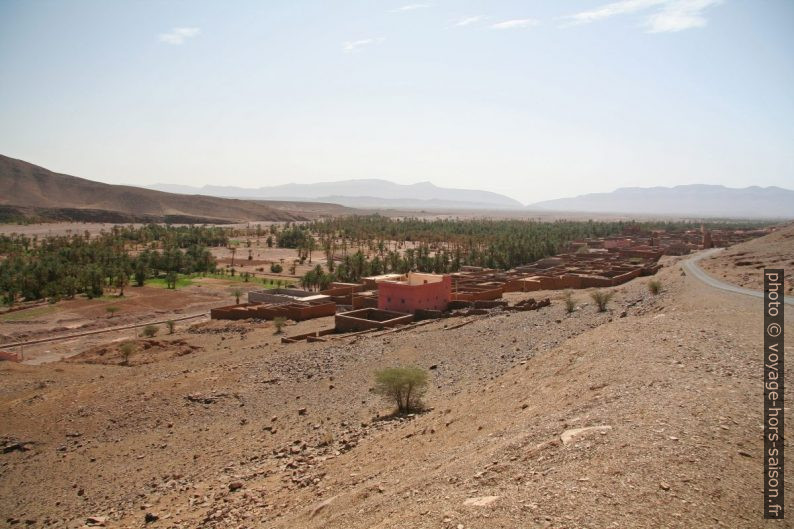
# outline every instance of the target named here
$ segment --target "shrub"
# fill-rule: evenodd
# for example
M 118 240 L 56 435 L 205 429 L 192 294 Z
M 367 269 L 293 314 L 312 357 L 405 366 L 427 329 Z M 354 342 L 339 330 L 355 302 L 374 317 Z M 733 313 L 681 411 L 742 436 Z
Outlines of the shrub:
M 375 392 L 385 398 L 396 402 L 399 413 L 407 413 L 421 408 L 421 398 L 426 391 L 428 375 L 426 371 L 418 367 L 394 367 L 378 370 L 375 374 Z
M 280 273 L 284 270 L 283 269 L 282 265 L 277 263 L 272 263 L 270 266 L 270 271 L 274 273 Z
M 590 293 L 593 300 L 596 304 L 599 312 L 605 312 L 607 308 L 607 305 L 614 295 L 614 292 L 604 291 L 600 290 L 596 290 Z
M 126 342 L 121 344 L 119 348 L 123 359 L 122 365 L 129 365 L 129 359 L 135 349 L 135 344 L 132 342 Z
M 241 289 L 237 288 L 232 290 L 231 294 L 235 297 L 236 303 L 236 304 L 240 305 L 240 298 L 242 294 L 243 293 Z
M 563 299 L 566 311 L 566 313 L 573 313 L 576 307 L 575 301 L 573 298 L 573 294 L 571 290 L 566 290 L 564 294 Z
M 281 334 L 283 333 L 283 329 L 286 324 L 286 318 L 282 316 L 281 316 L 274 318 L 273 322 L 275 327 L 276 327 L 276 331 L 275 334 Z
M 649 291 L 654 295 L 656 295 L 660 293 L 662 289 L 662 284 L 660 280 L 658 279 L 654 279 L 650 281 L 649 280 L 648 287 Z
M 150 338 L 154 337 L 158 332 L 159 330 L 157 326 L 155 325 L 147 325 L 143 328 L 142 333 L 144 337 Z
M 172 320 L 168 320 L 166 323 L 167 329 L 168 327 L 168 333 L 173 335 L 175 327 L 175 322 Z
M 111 319 L 115 314 L 117 312 L 121 309 L 120 308 L 115 306 L 109 306 L 105 309 Z

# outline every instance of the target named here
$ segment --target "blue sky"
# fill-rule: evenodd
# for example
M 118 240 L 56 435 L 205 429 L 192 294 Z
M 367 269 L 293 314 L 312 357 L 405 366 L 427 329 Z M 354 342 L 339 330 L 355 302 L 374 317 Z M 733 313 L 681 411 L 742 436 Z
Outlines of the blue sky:
M 402 183 L 430 181 L 438 185 L 498 191 L 528 202 L 622 187 L 708 183 L 794 187 L 794 3 L 787 0 L 457 1 L 161 1 L 0 1 L 0 153 L 63 172 L 105 182 L 144 185 L 158 182 L 252 186 L 358 178 L 383 178 Z

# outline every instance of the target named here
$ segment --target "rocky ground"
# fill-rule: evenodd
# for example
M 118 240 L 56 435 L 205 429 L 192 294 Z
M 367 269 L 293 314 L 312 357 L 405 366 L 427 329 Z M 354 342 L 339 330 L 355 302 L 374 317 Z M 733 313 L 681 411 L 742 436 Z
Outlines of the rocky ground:
M 0 527 L 307 528 L 442 528 L 761 527 L 761 301 L 712 289 L 682 274 L 675 258 L 665 258 L 661 295 L 651 295 L 644 277 L 619 287 L 607 313 L 598 313 L 584 290 L 575 292 L 577 311 L 566 314 L 558 292 L 550 307 L 530 312 L 502 312 L 425 322 L 410 328 L 333 339 L 325 343 L 280 344 L 270 324 L 215 322 L 179 329 L 175 335 L 157 337 L 157 353 L 146 361 L 85 363 L 88 358 L 39 366 L 0 364 L 0 433 L 4 448 L 0 458 Z M 389 404 L 372 393 L 374 371 L 382 366 L 417 364 L 432 373 L 424 414 L 394 418 Z M 185 354 L 166 354 L 168 339 L 197 348 Z M 287 329 L 287 335 L 302 332 L 306 322 Z M 790 314 L 785 329 L 794 336 Z M 510 294 L 513 303 L 528 295 Z
M 786 295 L 794 295 L 794 226 L 787 226 L 765 237 L 738 244 L 731 247 L 711 258 L 702 260 L 699 264 L 703 269 L 716 278 L 747 288 L 758 290 L 763 290 L 763 279 L 762 272 L 763 268 L 781 268 L 786 270 L 785 279 L 785 289 Z

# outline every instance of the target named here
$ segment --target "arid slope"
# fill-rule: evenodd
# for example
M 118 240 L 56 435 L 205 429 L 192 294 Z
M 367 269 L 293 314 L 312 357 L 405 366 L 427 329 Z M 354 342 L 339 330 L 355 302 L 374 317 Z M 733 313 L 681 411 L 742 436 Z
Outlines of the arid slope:
M 281 345 L 268 324 L 214 323 L 178 333 L 173 339 L 201 346 L 196 352 L 134 367 L 62 363 L 40 366 L 0 365 L 0 436 L 29 442 L 27 451 L 13 450 L 0 455 L 0 510 L 7 519 L 34 527 L 79 527 L 91 516 L 105 517 L 107 527 L 142 527 L 149 512 L 149 527 L 220 528 L 436 528 L 761 527 L 760 347 L 761 303 L 756 299 L 714 290 L 682 274 L 675 259 L 665 258 L 662 295 L 650 295 L 645 277 L 619 287 L 609 313 L 597 313 L 585 292 L 577 291 L 578 310 L 566 316 L 559 298 L 543 311 L 490 315 L 437 321 L 399 332 L 339 339 L 326 343 Z M 395 364 L 416 364 L 431 370 L 432 385 L 426 399 L 432 410 L 404 420 L 384 420 L 390 408 L 370 391 L 374 369 Z M 794 333 L 789 314 L 785 330 Z
M 785 270 L 785 291 L 788 296 L 794 292 L 794 224 L 782 228 L 775 232 L 765 236 L 735 245 L 709 259 L 702 260 L 699 264 L 703 269 L 716 278 L 744 287 L 761 291 L 763 287 L 763 268 L 781 268 Z
M 191 221 L 220 222 L 254 220 L 284 221 L 289 220 L 303 220 L 323 214 L 342 214 L 353 210 L 336 205 L 298 202 L 284 203 L 229 199 L 198 195 L 187 195 L 168 193 L 130 186 L 111 185 L 53 172 L 32 164 L 0 155 L 0 206 L 20 208 L 20 214 L 29 214 L 51 220 L 90 220 L 101 222 L 165 221 L 184 222 Z

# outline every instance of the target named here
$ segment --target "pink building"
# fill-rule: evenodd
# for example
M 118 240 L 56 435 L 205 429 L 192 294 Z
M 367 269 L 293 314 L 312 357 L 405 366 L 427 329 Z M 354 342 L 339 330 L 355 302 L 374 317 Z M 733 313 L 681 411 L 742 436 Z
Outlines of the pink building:
M 378 308 L 382 310 L 388 310 L 405 313 L 413 313 L 417 310 L 425 309 L 445 311 L 451 298 L 452 286 L 451 276 L 443 275 L 419 273 L 410 273 L 402 280 L 378 282 Z

